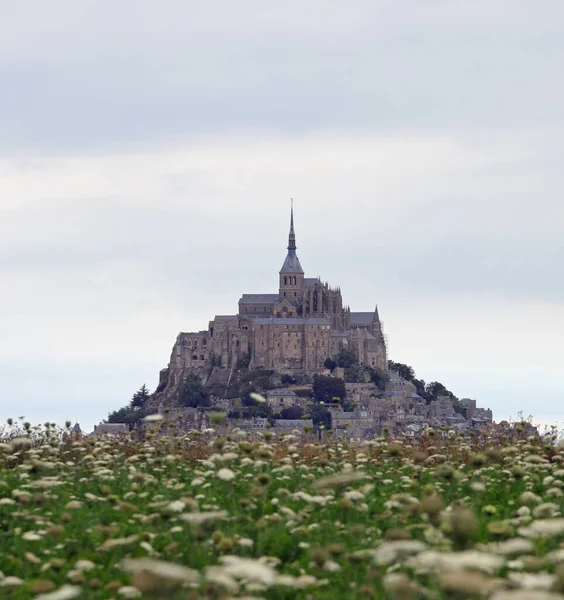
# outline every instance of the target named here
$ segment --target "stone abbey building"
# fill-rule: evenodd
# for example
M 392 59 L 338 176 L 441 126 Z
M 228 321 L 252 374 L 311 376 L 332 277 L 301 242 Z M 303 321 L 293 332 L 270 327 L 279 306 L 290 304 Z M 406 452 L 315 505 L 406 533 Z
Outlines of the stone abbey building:
M 261 294 L 243 294 L 239 301 L 237 314 L 216 316 L 205 331 L 178 334 L 169 365 L 169 384 L 178 385 L 187 372 L 211 366 L 234 368 L 241 359 L 250 360 L 249 367 L 253 369 L 263 367 L 289 373 L 299 371 L 312 374 L 323 370 L 326 359 L 337 355 L 342 348 L 353 349 L 362 365 L 387 369 L 386 345 L 377 308 L 372 312 L 352 312 L 343 302 L 340 288 L 330 286 L 317 278 L 307 278 L 298 259 L 292 207 L 288 251 L 279 274 L 279 288 L 277 293 Z

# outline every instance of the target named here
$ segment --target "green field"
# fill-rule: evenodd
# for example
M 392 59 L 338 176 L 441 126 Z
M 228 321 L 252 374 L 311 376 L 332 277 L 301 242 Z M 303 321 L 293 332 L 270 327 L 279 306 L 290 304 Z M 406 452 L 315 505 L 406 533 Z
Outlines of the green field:
M 143 442 L 112 439 L 78 439 L 51 427 L 31 428 L 16 436 L 6 429 L 0 449 L 0 598 L 44 598 L 211 598 L 325 599 L 408 598 L 564 598 L 564 520 L 563 516 L 564 456 L 552 438 L 526 437 L 515 428 L 511 439 L 428 435 L 417 441 L 380 439 L 360 445 L 293 437 L 250 439 L 241 431 L 223 437 L 211 431 L 174 437 L 159 435 L 159 422 Z

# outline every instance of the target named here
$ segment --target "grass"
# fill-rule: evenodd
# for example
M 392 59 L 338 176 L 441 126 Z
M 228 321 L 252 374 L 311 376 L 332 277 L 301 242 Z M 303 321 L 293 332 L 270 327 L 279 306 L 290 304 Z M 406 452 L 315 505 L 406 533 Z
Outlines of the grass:
M 438 440 L 428 435 L 416 442 L 381 438 L 363 446 L 287 437 L 252 440 L 243 431 L 222 437 L 211 430 L 176 437 L 158 435 L 163 422 L 154 422 L 146 440 L 78 439 L 54 427 L 26 428 L 21 433 L 5 432 L 6 442 L 0 445 L 0 598 L 48 598 L 212 598 L 324 599 L 397 598 L 563 598 L 564 584 L 564 520 L 561 516 L 564 481 L 563 455 L 552 439 L 537 437 L 518 439 L 456 437 Z

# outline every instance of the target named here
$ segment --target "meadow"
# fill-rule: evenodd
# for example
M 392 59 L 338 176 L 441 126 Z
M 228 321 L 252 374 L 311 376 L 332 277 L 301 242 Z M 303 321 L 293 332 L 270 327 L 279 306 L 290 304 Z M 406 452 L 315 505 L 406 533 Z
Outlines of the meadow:
M 361 444 L 289 434 L 278 439 L 268 431 L 258 439 L 236 430 L 224 435 L 212 429 L 181 435 L 161 435 L 161 415 L 150 420 L 145 440 L 80 438 L 49 424 L 36 428 L 26 424 L 5 428 L 0 449 L 0 598 L 41 600 L 147 598 L 195 599 L 262 598 L 274 600 L 394 598 L 398 599 L 489 598 L 496 600 L 547 600 L 564 598 L 564 518 L 561 514 L 564 490 L 564 453 L 553 435 L 527 437 L 518 426 L 507 436 L 442 436 L 432 430 L 418 440 L 382 438 Z

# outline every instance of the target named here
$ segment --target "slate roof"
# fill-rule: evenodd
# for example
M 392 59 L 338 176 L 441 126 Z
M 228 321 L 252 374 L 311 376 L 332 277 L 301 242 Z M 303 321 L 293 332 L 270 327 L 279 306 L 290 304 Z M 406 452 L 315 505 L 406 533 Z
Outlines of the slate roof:
M 262 325 L 320 325 L 330 326 L 330 322 L 324 318 L 257 318 L 255 320 L 255 324 Z
M 351 312 L 350 316 L 351 318 L 351 325 L 371 325 L 373 321 L 374 316 L 374 312 Z
M 311 287 L 315 285 L 318 280 L 317 278 L 304 278 L 303 283 L 305 288 L 306 287 Z
M 280 271 L 281 274 L 288 273 L 294 274 L 297 273 L 304 273 L 295 250 L 290 249 Z
M 279 294 L 244 294 L 239 301 L 239 303 L 248 303 L 252 304 L 257 303 L 265 304 L 268 303 L 273 304 L 279 301 Z
M 226 322 L 231 321 L 237 319 L 237 315 L 217 315 L 213 318 L 215 322 Z
M 283 397 L 281 396 L 295 397 L 296 395 L 294 391 L 290 390 L 271 390 L 266 393 L 267 398 L 272 397 Z

